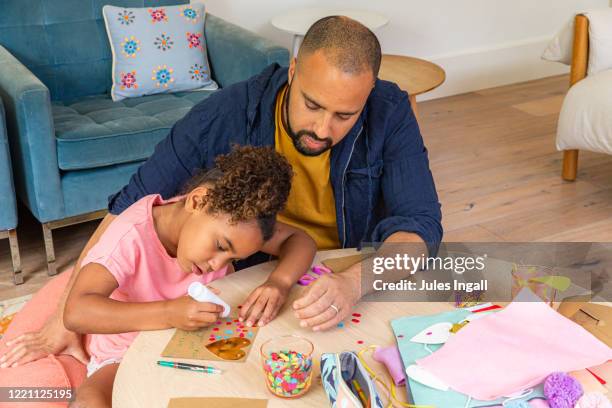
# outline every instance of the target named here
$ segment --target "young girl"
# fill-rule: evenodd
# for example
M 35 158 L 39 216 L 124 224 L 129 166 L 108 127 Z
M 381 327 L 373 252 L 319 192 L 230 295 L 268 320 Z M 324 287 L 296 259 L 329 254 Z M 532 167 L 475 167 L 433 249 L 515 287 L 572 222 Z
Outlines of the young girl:
M 277 267 L 266 283 L 252 294 L 250 304 L 259 308 L 256 318 L 262 325 L 268 322 L 259 318 L 263 311 L 269 321 L 282 305 L 290 288 L 311 264 L 316 248 L 313 241 L 301 231 L 275 222 L 277 213 L 283 208 L 289 194 L 292 171 L 286 160 L 270 148 L 240 147 L 217 159 L 215 168 L 193 179 L 187 189 L 186 195 L 165 201 L 158 195 L 146 196 L 134 204 L 114 220 L 83 261 L 83 266 L 68 297 L 63 320 L 67 328 L 76 332 L 92 334 L 89 345 L 91 359 L 87 367 L 88 377 L 78 390 L 74 407 L 110 407 L 113 381 L 121 358 L 139 331 L 172 328 L 195 330 L 215 322 L 223 307 L 210 303 L 200 303 L 185 295 L 189 284 L 197 280 L 206 284 L 225 275 L 229 264 L 234 260 L 245 258 L 259 251 L 277 255 L 281 250 L 290 257 L 291 267 Z

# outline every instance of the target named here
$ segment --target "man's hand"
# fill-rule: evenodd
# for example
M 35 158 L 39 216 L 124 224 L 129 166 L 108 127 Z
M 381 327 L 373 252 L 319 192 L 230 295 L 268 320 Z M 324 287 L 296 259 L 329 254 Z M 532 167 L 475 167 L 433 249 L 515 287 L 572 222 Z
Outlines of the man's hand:
M 302 327 L 311 327 L 313 331 L 326 330 L 336 325 L 350 314 L 352 307 L 361 299 L 361 287 L 359 271 L 360 265 L 358 264 L 341 273 L 335 274 L 325 274 L 310 284 L 305 294 L 293 303 L 294 313 L 299 320 Z
M 258 287 L 248 296 L 241 309 L 239 315 L 240 321 L 246 321 L 246 325 L 250 327 L 254 325 L 263 326 L 275 318 L 283 304 L 285 303 L 290 287 L 272 279 L 268 279 L 265 283 Z
M 66 329 L 58 315 L 52 315 L 40 331 L 31 332 L 23 334 L 14 339 L 7 341 L 6 344 L 9 349 L 0 359 L 0 368 L 13 367 L 37 360 L 51 354 L 57 355 L 62 354 L 70 355 L 84 364 L 88 364 L 89 358 L 83 348 L 80 335 Z

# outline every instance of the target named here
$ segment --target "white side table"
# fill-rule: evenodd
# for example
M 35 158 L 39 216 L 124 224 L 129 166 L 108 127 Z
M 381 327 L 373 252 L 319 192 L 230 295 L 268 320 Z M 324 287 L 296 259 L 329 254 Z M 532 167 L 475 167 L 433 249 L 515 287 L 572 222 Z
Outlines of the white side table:
M 335 15 L 341 15 L 349 17 L 363 24 L 371 30 L 375 31 L 388 23 L 388 18 L 375 12 L 361 10 L 322 8 L 305 8 L 298 9 L 276 16 L 271 20 L 271 24 L 275 27 L 279 29 L 293 34 L 292 58 L 296 56 L 303 37 L 312 24 L 323 17 Z

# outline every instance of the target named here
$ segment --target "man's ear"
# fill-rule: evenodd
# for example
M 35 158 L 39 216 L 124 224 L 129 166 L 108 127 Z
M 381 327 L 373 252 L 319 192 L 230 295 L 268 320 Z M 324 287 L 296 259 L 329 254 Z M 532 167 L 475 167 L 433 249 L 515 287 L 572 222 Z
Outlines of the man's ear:
M 205 200 L 208 189 L 204 186 L 199 186 L 194 189 L 189 193 L 187 194 L 185 202 L 185 210 L 190 213 L 198 212 L 205 208 Z
M 290 86 L 295 72 L 297 61 L 297 57 L 296 59 L 295 57 L 291 59 L 290 64 L 288 70 L 288 82 Z

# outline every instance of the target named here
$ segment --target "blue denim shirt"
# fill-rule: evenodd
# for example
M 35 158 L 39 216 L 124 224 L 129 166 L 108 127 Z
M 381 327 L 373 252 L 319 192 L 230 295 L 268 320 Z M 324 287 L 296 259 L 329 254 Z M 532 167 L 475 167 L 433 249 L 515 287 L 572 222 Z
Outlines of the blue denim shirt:
M 334 192 L 339 239 L 342 247 L 358 247 L 363 242 L 381 242 L 397 231 L 415 232 L 426 242 L 431 254 L 435 253 L 442 238 L 441 211 L 425 148 L 416 119 L 409 102 L 407 93 L 402 91 L 393 83 L 377 80 L 363 111 L 352 129 L 331 151 L 330 177 Z M 138 170 L 122 190 L 109 198 L 109 211 L 116 215 L 145 195 L 158 193 L 167 198 L 175 196 L 198 169 L 212 167 L 216 156 L 229 152 L 232 144 L 263 146 L 274 146 L 275 121 L 274 110 L 277 93 L 287 82 L 287 68 L 273 64 L 256 76 L 218 91 L 192 108 L 190 112 L 173 126 L 167 138 L 157 145 L 153 154 Z

